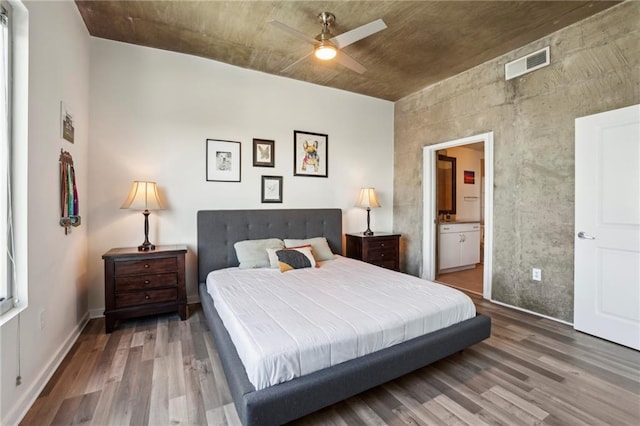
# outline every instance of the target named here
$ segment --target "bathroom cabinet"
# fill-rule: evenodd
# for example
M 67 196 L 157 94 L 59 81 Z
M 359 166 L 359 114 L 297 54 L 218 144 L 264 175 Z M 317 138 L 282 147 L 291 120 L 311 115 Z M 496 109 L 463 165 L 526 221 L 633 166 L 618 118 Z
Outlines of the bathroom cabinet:
M 475 222 L 473 223 L 442 223 L 439 227 L 439 272 L 452 272 L 456 270 L 471 269 L 480 261 L 480 223 Z

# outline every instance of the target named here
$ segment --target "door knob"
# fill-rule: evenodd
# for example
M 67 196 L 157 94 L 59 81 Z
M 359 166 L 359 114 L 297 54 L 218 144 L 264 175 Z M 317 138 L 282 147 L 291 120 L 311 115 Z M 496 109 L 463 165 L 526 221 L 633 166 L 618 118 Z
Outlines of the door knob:
M 583 239 L 588 239 L 593 240 L 597 239 L 595 237 L 585 233 L 585 232 L 582 232 L 582 231 L 577 234 L 578 238 Z

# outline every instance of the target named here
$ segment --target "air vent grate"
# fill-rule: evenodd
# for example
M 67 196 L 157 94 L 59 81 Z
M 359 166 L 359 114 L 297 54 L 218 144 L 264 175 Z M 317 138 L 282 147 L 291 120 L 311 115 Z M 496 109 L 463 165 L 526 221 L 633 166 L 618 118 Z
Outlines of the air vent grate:
M 505 79 L 508 80 L 517 77 L 546 66 L 550 64 L 550 51 L 548 46 L 538 51 L 537 51 L 511 62 L 505 65 Z

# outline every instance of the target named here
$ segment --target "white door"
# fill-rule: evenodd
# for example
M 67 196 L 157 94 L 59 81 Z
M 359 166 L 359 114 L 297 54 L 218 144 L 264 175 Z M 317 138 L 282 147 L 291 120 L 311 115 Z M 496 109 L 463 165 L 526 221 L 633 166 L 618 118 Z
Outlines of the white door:
M 575 248 L 574 271 L 574 329 L 640 350 L 640 104 L 629 107 L 576 119 L 575 138 Z

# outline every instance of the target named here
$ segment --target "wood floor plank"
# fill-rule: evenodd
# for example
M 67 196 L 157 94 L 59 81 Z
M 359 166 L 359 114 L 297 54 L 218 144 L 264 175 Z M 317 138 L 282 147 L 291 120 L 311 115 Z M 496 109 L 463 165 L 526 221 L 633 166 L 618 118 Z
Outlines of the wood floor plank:
M 347 400 L 347 404 L 350 406 L 353 411 L 366 425 L 375 426 L 385 426 L 386 424 L 384 420 L 379 416 L 376 413 L 373 409 L 358 396 L 355 396 Z
M 444 424 L 436 416 L 432 414 L 408 392 L 403 388 L 399 386 L 396 383 L 392 382 L 383 386 L 408 410 L 420 421 L 425 424 L 432 425 Z
M 576 331 L 565 325 L 493 304 L 473 295 L 477 310 L 492 317 L 493 337 L 457 354 L 296 421 L 294 425 L 506 425 L 623 425 L 640 424 L 640 353 Z M 190 305 L 188 320 L 183 322 L 174 314 L 120 322 L 112 334 L 104 334 L 104 319 L 91 320 L 22 421 L 22 425 L 81 424 L 101 425 L 142 425 L 197 424 L 240 426 L 213 338 L 208 331 L 201 307 Z
M 514 424 L 520 424 L 525 425 L 534 426 L 540 423 L 540 421 L 519 407 L 506 400 L 490 390 L 486 392 L 482 395 L 486 400 L 508 412 L 513 415 L 515 419 Z
M 72 425 L 87 425 L 91 424 L 98 403 L 101 395 L 103 391 L 97 391 L 90 393 L 88 393 L 82 396 L 80 403 L 73 418 L 71 422 Z
M 150 403 L 149 424 L 153 425 L 160 424 L 169 418 L 169 401 L 168 392 L 169 372 L 168 357 L 160 357 L 154 359 L 154 362 L 152 374 L 152 381 Z
M 102 426 L 113 423 L 110 417 L 111 408 L 115 399 L 117 390 L 119 386 L 119 382 L 112 381 L 105 383 L 104 387 L 99 397 L 91 422 L 91 426 Z M 46 424 L 45 422 L 40 424 Z
M 442 399 L 449 399 L 443 395 L 439 395 L 439 396 L 431 400 L 424 404 L 427 409 L 435 415 L 448 426 L 465 426 L 468 425 L 446 408 L 441 402 Z
M 225 418 L 227 425 L 232 426 L 242 426 L 242 425 L 239 418 L 237 414 L 237 412 L 233 403 L 228 403 L 230 404 L 226 404 L 222 407 L 224 408 Z

